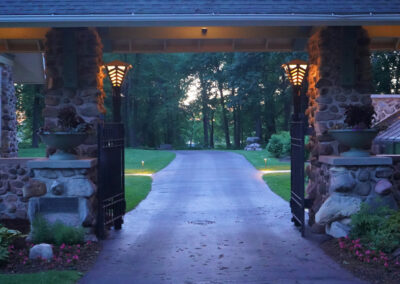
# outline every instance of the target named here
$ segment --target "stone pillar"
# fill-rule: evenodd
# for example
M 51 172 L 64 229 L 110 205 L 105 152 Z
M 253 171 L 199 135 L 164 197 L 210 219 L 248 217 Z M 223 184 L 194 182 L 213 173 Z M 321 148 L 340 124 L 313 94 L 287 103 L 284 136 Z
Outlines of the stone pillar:
M 329 178 L 324 175 L 326 171 L 322 169 L 323 164 L 319 160 L 320 155 L 337 155 L 346 149 L 327 134 L 327 130 L 337 125 L 343 125 L 345 106 L 351 104 L 367 105 L 372 103 L 370 97 L 372 77 L 369 53 L 369 38 L 367 32 L 360 27 L 325 27 L 316 32 L 310 39 L 308 44 L 309 60 L 308 88 L 309 106 L 306 112 L 309 118 L 310 124 L 314 126 L 315 136 L 311 137 L 308 147 L 311 153 L 311 164 L 306 171 L 309 177 L 309 183 L 306 190 L 309 198 L 314 199 L 313 207 L 310 211 L 310 223 L 314 223 L 314 216 L 322 204 L 329 197 L 328 182 Z M 348 36 L 350 30 L 353 36 Z
M 17 157 L 18 153 L 17 131 L 16 108 L 16 98 L 14 84 L 12 76 L 12 66 L 0 63 L 1 87 L 0 86 L 1 94 L 1 109 L 0 107 L 1 115 L 1 157 L 6 158 L 13 157 Z
M 85 121 L 96 126 L 101 119 L 101 114 L 105 112 L 104 103 L 103 79 L 104 75 L 101 70 L 102 62 L 102 46 L 100 37 L 95 29 L 85 28 L 77 29 L 52 29 L 46 34 L 45 49 L 46 71 L 48 89 L 45 95 L 45 106 L 43 113 L 45 127 L 52 128 L 57 126 L 57 117 L 61 108 L 68 106 L 73 106 L 77 114 L 82 117 Z M 94 135 L 80 146 L 78 152 L 79 156 L 97 157 L 97 141 Z

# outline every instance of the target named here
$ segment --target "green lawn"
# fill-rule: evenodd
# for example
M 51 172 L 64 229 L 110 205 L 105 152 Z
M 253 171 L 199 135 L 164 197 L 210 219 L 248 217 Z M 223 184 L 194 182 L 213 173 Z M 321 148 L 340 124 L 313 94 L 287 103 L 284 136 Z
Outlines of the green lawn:
M 125 163 L 126 173 L 136 173 L 151 174 L 156 172 L 162 169 L 168 165 L 175 157 L 175 153 L 170 152 L 166 151 L 154 150 L 143 150 L 128 148 L 126 148 L 125 153 Z M 144 162 L 144 166 L 142 166 L 142 161 Z
M 260 170 L 289 170 L 290 168 L 290 162 L 286 161 L 283 162 L 276 158 L 272 158 L 269 153 L 265 150 L 259 151 L 255 151 L 235 150 L 231 150 L 231 152 L 237 153 L 242 155 L 256 168 Z M 267 167 L 265 167 L 265 163 L 264 159 L 267 158 Z
M 290 199 L 291 190 L 290 173 L 270 173 L 272 174 L 267 174 L 263 175 L 263 178 L 272 191 L 284 199 L 284 200 L 289 201 Z
M 125 176 L 125 188 L 126 208 L 126 212 L 130 211 L 136 207 L 142 200 L 146 198 L 147 194 L 151 191 L 152 178 L 147 176 Z
M 18 151 L 18 157 L 45 157 L 46 155 L 46 150 L 45 146 L 42 146 L 38 148 L 20 148 Z
M 0 274 L 0 283 L 5 284 L 22 284 L 20 283 L 29 284 L 55 284 L 53 283 L 62 284 L 69 284 L 76 283 L 82 275 L 80 272 L 74 271 L 47 271 L 45 272 L 36 273 L 28 274 Z

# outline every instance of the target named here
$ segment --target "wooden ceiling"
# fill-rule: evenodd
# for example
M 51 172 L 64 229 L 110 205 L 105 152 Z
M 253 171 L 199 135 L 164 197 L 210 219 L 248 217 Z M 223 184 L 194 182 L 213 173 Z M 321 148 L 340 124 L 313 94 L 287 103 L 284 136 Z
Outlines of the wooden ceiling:
M 153 53 L 176 52 L 238 52 L 298 51 L 305 50 L 307 39 L 318 29 L 314 27 L 270 27 L 124 27 L 98 28 L 103 43 L 105 52 L 126 53 Z M 44 52 L 44 43 L 45 35 L 50 28 L 0 28 L 0 53 L 32 53 Z M 364 26 L 371 38 L 371 50 L 400 50 L 400 26 Z M 207 33 L 202 33 L 202 28 L 207 28 Z

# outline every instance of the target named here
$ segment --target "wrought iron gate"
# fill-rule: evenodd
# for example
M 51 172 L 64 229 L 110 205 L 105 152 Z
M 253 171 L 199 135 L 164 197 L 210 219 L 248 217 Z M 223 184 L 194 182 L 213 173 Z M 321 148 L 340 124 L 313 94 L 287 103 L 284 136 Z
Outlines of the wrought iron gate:
M 305 158 L 304 149 L 305 123 L 305 118 L 303 114 L 294 114 L 292 117 L 290 133 L 291 135 L 291 195 L 290 204 L 292 215 L 292 220 L 297 227 L 299 225 L 302 236 L 304 236 L 305 228 L 305 216 L 304 212 L 305 206 L 305 201 L 304 194 L 305 196 L 304 175 L 304 162 Z
M 116 230 L 121 229 L 126 207 L 124 185 L 124 127 L 122 123 L 106 123 L 98 126 L 98 207 L 97 230 L 97 235 L 101 238 L 105 238 L 105 230 L 113 225 Z

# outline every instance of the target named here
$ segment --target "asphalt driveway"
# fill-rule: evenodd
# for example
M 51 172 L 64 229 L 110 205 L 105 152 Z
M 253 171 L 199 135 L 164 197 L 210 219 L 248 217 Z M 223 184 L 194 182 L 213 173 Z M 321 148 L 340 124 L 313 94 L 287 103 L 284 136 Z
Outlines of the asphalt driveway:
M 167 167 L 155 175 L 152 190 L 144 201 L 134 210 L 125 216 L 125 222 L 121 231 L 111 233 L 110 238 L 103 243 L 104 247 L 93 269 L 82 278 L 81 283 L 253 283 L 322 283 L 326 284 L 341 283 L 362 283 L 340 267 L 320 250 L 317 245 L 303 238 L 290 221 L 291 217 L 288 203 L 270 191 L 263 181 L 259 172 L 243 157 L 235 153 L 212 151 L 178 151 L 176 159 Z

